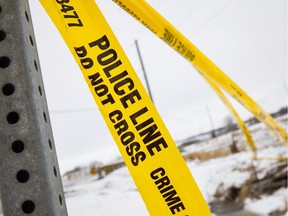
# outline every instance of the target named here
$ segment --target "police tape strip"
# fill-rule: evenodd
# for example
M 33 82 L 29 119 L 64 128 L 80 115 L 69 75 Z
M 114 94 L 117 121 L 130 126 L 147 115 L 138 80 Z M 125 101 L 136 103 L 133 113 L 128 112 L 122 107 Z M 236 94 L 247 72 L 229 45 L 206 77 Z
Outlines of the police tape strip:
M 238 123 L 239 126 L 245 138 L 248 145 L 253 153 L 253 157 L 256 158 L 257 156 L 257 150 L 251 134 L 246 125 L 233 107 L 227 98 L 223 93 L 213 82 L 206 78 L 206 80 L 211 87 L 217 94 L 230 111 Z
M 116 38 L 94 0 L 39 0 L 58 29 L 82 71 L 84 77 L 95 100 L 119 149 L 150 214 L 155 216 L 164 215 L 173 215 L 192 216 L 196 215 L 207 216 L 211 215 L 208 207 L 183 158 L 143 86 Z
M 226 75 L 195 46 L 163 17 L 144 0 L 111 0 L 114 2 L 129 14 L 145 26 L 170 46 L 180 54 L 200 71 L 201 75 L 208 78 L 232 96 L 255 116 L 259 120 L 265 124 L 278 138 L 281 143 L 288 145 L 287 141 L 288 135 L 286 131 L 266 112 L 247 94 L 233 81 Z

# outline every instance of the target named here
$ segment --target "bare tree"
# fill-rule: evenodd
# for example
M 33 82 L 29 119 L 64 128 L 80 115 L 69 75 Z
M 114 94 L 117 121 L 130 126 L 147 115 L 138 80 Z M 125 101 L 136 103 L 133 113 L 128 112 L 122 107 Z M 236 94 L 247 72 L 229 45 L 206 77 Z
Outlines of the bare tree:
M 233 154 L 234 154 L 239 152 L 239 150 L 237 146 L 237 139 L 236 141 L 235 136 L 233 132 L 236 128 L 237 127 L 234 120 L 231 116 L 227 116 L 224 118 L 224 122 L 228 132 L 231 132 L 231 140 L 232 138 L 231 143 L 230 149 L 232 153 Z

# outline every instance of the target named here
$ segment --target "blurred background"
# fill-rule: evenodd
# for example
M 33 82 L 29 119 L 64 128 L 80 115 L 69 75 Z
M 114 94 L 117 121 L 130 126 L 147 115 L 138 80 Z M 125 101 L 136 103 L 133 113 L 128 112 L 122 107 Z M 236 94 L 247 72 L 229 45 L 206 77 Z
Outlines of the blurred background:
M 287 105 L 287 0 L 255 0 L 251 1 L 229 0 L 183 0 L 179 1 L 167 0 L 146 0 L 150 4 L 181 32 L 232 79 L 241 87 L 263 108 L 268 112 L 274 112 Z M 129 15 L 111 1 L 103 0 L 96 0 L 99 6 L 129 58 L 138 75 L 145 85 L 143 73 L 134 41 L 138 42 L 155 104 L 173 138 L 178 142 L 192 136 L 224 126 L 226 121 L 230 114 L 227 108 L 199 74 L 195 70 L 192 65 Z M 60 35 L 39 2 L 30 0 L 30 5 L 42 71 L 56 146 L 61 170 L 63 172 L 73 167 L 77 164 L 88 162 L 97 158 L 101 160 L 109 160 L 106 155 L 119 156 L 117 148 L 92 97 L 79 69 Z M 228 97 L 244 120 L 253 116 L 230 97 Z

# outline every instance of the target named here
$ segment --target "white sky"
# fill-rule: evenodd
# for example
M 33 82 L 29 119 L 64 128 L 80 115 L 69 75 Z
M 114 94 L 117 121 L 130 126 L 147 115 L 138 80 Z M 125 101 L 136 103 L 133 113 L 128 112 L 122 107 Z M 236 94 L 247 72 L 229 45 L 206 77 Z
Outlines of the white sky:
M 287 0 L 282 0 L 146 0 L 169 21 L 243 89 L 259 104 L 268 112 L 275 112 L 281 107 L 287 105 Z M 96 0 L 139 76 L 143 81 L 143 74 L 134 42 L 137 38 L 156 106 L 174 139 L 179 140 L 212 129 L 207 112 L 207 107 L 209 108 L 215 127 L 223 126 L 225 117 L 229 115 L 229 111 L 191 65 L 186 60 L 112 2 L 105 0 Z M 92 158 L 96 160 L 102 151 L 117 152 L 117 147 L 108 131 L 78 67 L 56 28 L 38 1 L 29 0 L 35 31 L 37 44 L 53 130 L 55 142 L 57 147 L 60 168 L 67 166 L 66 162 L 72 160 L 79 161 L 83 160 L 88 161 Z M 237 102 L 232 101 L 244 120 L 251 116 L 245 109 L 239 106 Z

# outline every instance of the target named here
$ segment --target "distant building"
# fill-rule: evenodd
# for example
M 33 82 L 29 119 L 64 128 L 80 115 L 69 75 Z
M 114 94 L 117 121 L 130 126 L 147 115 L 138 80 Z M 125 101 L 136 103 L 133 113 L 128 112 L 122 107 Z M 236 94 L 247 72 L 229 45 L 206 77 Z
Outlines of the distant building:
M 63 180 L 73 180 L 81 178 L 88 175 L 89 173 L 89 169 L 84 167 L 76 167 L 74 170 L 66 172 L 63 176 L 62 175 Z

